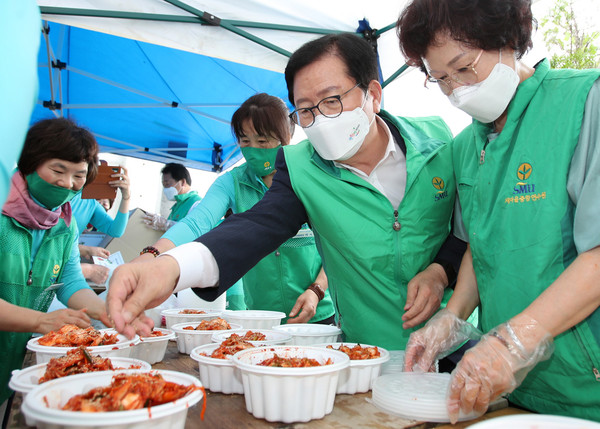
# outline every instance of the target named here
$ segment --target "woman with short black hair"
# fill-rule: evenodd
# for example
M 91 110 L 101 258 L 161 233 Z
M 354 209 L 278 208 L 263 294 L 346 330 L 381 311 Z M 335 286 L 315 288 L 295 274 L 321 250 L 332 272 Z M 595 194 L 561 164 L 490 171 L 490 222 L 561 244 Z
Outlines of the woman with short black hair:
M 88 180 L 93 180 L 97 170 L 98 145 L 90 132 L 66 118 L 41 120 L 32 126 L 27 135 L 17 169 L 12 178 L 10 192 L 0 217 L 0 323 L 0 342 L 5 351 L 0 357 L 0 404 L 9 397 L 10 391 L 7 386 L 11 371 L 21 367 L 26 344 L 32 332 L 43 334 L 69 323 L 84 327 L 90 326 L 90 317 L 109 325 L 104 303 L 87 284 L 81 272 L 77 242 L 78 236 L 69 201 L 79 193 Z M 46 313 L 54 295 L 69 308 Z

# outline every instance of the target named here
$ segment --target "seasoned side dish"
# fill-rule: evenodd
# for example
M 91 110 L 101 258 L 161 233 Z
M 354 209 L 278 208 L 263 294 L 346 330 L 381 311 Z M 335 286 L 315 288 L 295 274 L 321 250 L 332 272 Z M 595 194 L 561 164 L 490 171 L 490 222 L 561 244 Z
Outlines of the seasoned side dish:
M 204 320 L 199 323 L 196 327 L 191 326 L 187 326 L 182 329 L 187 330 L 227 330 L 231 328 L 227 321 L 221 318 L 218 318 L 210 320 Z
M 380 358 L 381 354 L 377 346 L 365 347 L 358 344 L 352 347 L 342 344 L 339 348 L 335 349 L 331 344 L 326 347 L 330 349 L 338 350 L 345 353 L 349 356 L 351 360 L 362 360 Z
M 333 364 L 333 361 L 329 357 L 325 363 L 321 363 L 315 359 L 303 357 L 303 358 L 294 357 L 290 358 L 283 358 L 274 353 L 274 356 L 259 363 L 257 365 L 263 366 L 278 367 L 312 367 L 328 365 Z
M 90 390 L 86 393 L 72 396 L 62 409 L 72 411 L 95 412 L 122 411 L 152 407 L 177 400 L 196 390 L 202 390 L 201 386 L 190 385 L 186 386 L 166 381 L 160 374 L 144 373 L 136 374 L 118 374 L 113 377 L 110 386 L 98 387 Z
M 118 341 L 117 333 L 113 334 L 103 333 L 91 327 L 85 328 L 80 328 L 75 325 L 68 324 L 63 326 L 57 331 L 51 331 L 38 339 L 38 344 L 43 346 L 64 347 L 70 347 L 85 346 L 87 347 L 116 344 Z

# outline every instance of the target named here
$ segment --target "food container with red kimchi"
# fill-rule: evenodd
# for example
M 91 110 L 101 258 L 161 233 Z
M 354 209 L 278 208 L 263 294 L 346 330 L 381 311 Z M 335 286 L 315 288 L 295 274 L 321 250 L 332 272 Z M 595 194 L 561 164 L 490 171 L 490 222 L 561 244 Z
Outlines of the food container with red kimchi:
M 349 394 L 362 393 L 371 390 L 374 382 L 381 372 L 382 365 L 390 359 L 390 354 L 387 350 L 377 346 L 354 343 L 325 343 L 316 345 L 314 347 L 324 347 L 343 352 L 349 355 L 350 361 L 349 366 L 340 373 L 337 389 L 337 394 Z
M 290 343 L 292 337 L 288 333 L 279 331 L 264 329 L 240 329 L 236 330 L 214 333 L 211 338 L 213 342 L 219 343 L 234 335 L 240 336 L 243 340 L 248 341 L 256 346 L 271 345 L 281 345 Z
M 198 363 L 200 379 L 204 387 L 213 392 L 218 392 L 226 394 L 244 394 L 240 370 L 232 362 L 233 355 L 242 349 L 233 347 L 231 349 L 232 354 L 227 354 L 220 350 L 221 344 L 215 343 L 211 343 L 194 348 L 189 356 Z M 249 342 L 246 347 L 251 348 L 253 347 Z
M 164 317 L 166 329 L 171 329 L 174 324 L 189 322 L 198 322 L 202 320 L 208 320 L 220 317 L 222 311 L 213 309 L 191 308 L 173 308 L 169 309 L 161 310 L 161 315 Z
M 130 340 L 113 329 L 106 329 L 96 330 L 92 327 L 85 329 L 79 328 L 75 329 L 69 328 L 74 325 L 65 325 L 58 331 L 53 331 L 41 337 L 36 337 L 29 340 L 27 344 L 27 349 L 36 353 L 36 364 L 47 363 L 51 358 L 65 355 L 70 349 L 81 346 L 86 346 L 87 350 L 93 355 L 98 355 L 104 357 L 130 357 L 134 346 L 139 342 L 139 335 Z
M 196 404 L 203 398 L 202 385 L 196 377 L 183 373 L 165 370 L 144 371 L 140 370 L 127 370 L 118 372 L 100 372 L 76 375 L 49 381 L 33 389 L 24 400 L 22 409 L 27 425 L 42 428 L 100 427 L 108 429 L 128 428 L 133 429 L 164 428 L 175 429 L 184 428 L 188 409 Z
M 175 324 L 171 328 L 177 336 L 177 341 L 178 349 L 180 353 L 190 354 L 195 347 L 211 343 L 211 338 L 214 333 L 229 331 L 236 329 L 240 329 L 241 325 L 231 324 L 220 318 L 208 320 L 203 320 L 199 322 L 190 322 Z
M 267 421 L 288 423 L 303 422 L 322 418 L 333 410 L 339 375 L 349 364 L 349 356 L 342 352 L 320 347 L 298 346 L 265 346 L 240 351 L 233 356 L 233 363 L 241 371 L 245 400 L 247 411 L 257 418 L 267 419 Z
M 146 337 L 140 337 L 140 341 L 133 349 L 131 357 L 144 360 L 151 364 L 161 362 L 164 358 L 169 340 L 177 338 L 175 334 L 171 329 L 158 328 L 154 328 L 150 336 Z
M 40 379 L 46 375 L 48 363 L 44 363 L 25 368 L 21 370 L 13 370 L 11 378 L 9 382 L 9 387 L 14 391 L 22 393 L 24 397 L 34 388 L 41 384 Z M 150 370 L 151 366 L 149 363 L 139 359 L 118 357 L 105 358 L 110 360 L 113 370 L 133 369 L 134 368 L 145 370 Z M 99 364 L 91 369 L 86 367 L 82 368 L 80 373 L 94 372 L 108 370 Z M 64 376 L 70 376 L 76 373 L 73 369 L 73 364 L 64 370 Z

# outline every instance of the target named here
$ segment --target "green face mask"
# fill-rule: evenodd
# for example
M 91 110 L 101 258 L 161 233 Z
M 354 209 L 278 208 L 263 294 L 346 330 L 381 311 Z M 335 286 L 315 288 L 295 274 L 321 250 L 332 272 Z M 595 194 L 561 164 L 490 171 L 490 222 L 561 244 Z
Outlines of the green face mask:
M 277 152 L 281 146 L 281 145 L 274 148 L 265 148 L 243 147 L 242 146 L 241 151 L 248 165 L 253 172 L 261 178 L 270 174 L 274 171 Z
M 48 209 L 53 209 L 60 206 L 69 201 L 74 197 L 81 192 L 81 190 L 77 191 L 53 185 L 47 182 L 40 177 L 37 172 L 34 172 L 26 176 L 26 180 L 28 185 L 28 189 L 31 195 Z

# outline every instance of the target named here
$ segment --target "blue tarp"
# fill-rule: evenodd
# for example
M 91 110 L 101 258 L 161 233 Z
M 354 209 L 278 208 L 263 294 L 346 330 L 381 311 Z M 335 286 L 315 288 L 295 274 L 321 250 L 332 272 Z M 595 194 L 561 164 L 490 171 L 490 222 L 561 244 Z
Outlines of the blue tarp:
M 233 113 L 246 98 L 260 91 L 278 96 L 287 101 L 287 93 L 283 74 L 200 55 L 55 23 L 45 23 L 49 28 L 50 59 L 55 66 L 51 68 L 53 97 L 50 84 L 46 38 L 43 33 L 39 56 L 39 70 L 40 92 L 32 121 L 60 115 L 73 119 L 93 132 L 103 151 L 164 162 L 181 162 L 192 168 L 207 170 L 230 167 L 241 157 L 232 135 L 229 121 Z M 215 156 L 214 146 L 222 148 L 221 163 Z M 60 105 L 60 109 L 51 110 L 43 105 L 52 105 L 52 100 Z

